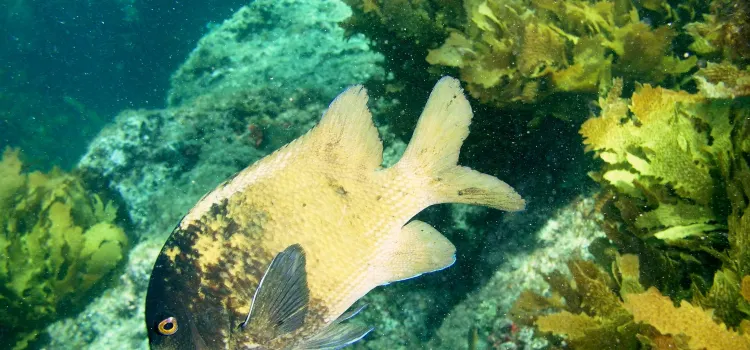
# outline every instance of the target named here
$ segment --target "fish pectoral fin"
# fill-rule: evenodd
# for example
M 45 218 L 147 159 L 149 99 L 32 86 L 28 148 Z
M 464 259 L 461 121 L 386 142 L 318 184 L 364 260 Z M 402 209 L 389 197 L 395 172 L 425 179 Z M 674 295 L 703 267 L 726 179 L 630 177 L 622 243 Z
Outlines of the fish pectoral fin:
M 366 89 L 361 84 L 349 88 L 338 96 L 330 105 L 318 125 L 306 136 L 305 143 L 310 143 L 308 148 L 316 153 L 316 158 L 336 166 L 351 169 L 374 170 L 380 167 L 382 162 L 383 148 L 378 132 L 372 120 L 372 116 L 367 106 L 368 97 Z
M 306 261 L 303 249 L 298 243 L 290 246 L 275 256 L 261 280 L 253 298 L 250 311 L 245 321 L 241 324 L 240 328 L 248 328 L 259 334 L 264 335 L 270 340 L 300 328 L 303 324 L 307 314 L 309 299 L 309 290 L 307 284 L 307 276 L 305 268 Z
M 388 254 L 383 254 L 376 263 L 382 275 L 376 277 L 380 285 L 416 277 L 422 274 L 441 270 L 450 266 L 455 262 L 455 246 L 438 231 L 425 222 L 414 220 L 405 225 L 395 239 L 393 249 Z
M 364 307 L 363 306 L 343 314 L 330 324 L 317 333 L 310 337 L 294 348 L 294 350 L 311 350 L 338 349 L 351 344 L 363 338 L 375 328 L 353 323 L 347 321 L 351 318 L 357 315 Z

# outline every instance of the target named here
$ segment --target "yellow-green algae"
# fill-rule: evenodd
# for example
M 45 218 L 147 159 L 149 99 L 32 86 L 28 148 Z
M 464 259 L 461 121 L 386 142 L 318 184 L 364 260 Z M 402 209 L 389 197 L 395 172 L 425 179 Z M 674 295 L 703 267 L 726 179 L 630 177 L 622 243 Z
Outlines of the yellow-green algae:
M 56 170 L 46 174 L 38 172 L 23 173 L 18 151 L 8 148 L 4 152 L 0 168 L 0 273 L 0 324 L 5 331 L 0 340 L 5 344 L 12 344 L 22 338 L 29 339 L 48 322 L 81 306 L 97 284 L 123 261 L 128 247 L 128 239 L 122 227 L 117 224 L 117 207 L 111 202 L 104 202 L 99 195 L 88 191 L 79 177 Z M 22 348 L 24 340 L 16 345 Z M 18 339 L 2 339 L 10 336 Z
M 568 263 L 573 282 L 559 274 L 548 277 L 552 294 L 545 298 L 526 291 L 518 301 L 514 311 L 519 321 L 535 324 L 541 331 L 561 336 L 576 349 L 599 349 L 616 340 L 620 349 L 709 349 L 750 348 L 750 184 L 750 106 L 742 88 L 726 94 L 715 93 L 719 87 L 741 87 L 746 73 L 727 63 L 710 65 L 698 72 L 696 79 L 708 77 L 697 94 L 646 85 L 639 86 L 630 99 L 621 97 L 622 80 L 616 80 L 608 94 L 599 98 L 600 114 L 584 123 L 580 129 L 587 149 L 603 162 L 600 170 L 590 175 L 602 185 L 598 208 L 603 215 L 602 225 L 608 237 L 590 248 L 597 262 L 574 260 Z
M 636 255 L 616 255 L 609 273 L 592 262 L 575 259 L 569 262 L 568 267 L 574 278 L 572 282 L 561 274 L 549 275 L 548 280 L 552 293 L 548 298 L 527 291 L 520 296 L 511 313 L 520 323 L 534 323 L 540 331 L 564 336 L 568 345 L 575 349 L 680 349 L 684 350 L 693 349 L 721 350 L 726 349 L 745 349 L 750 347 L 750 336 L 747 332 L 747 324 L 743 322 L 739 331 L 729 327 L 709 309 L 683 299 L 677 307 L 670 298 L 663 295 L 653 286 L 646 291 L 639 281 L 640 264 Z M 740 302 L 747 304 L 747 298 Z
M 374 40 L 377 48 L 392 59 L 386 64 L 402 81 L 412 75 L 458 73 L 472 96 L 483 102 L 500 107 L 541 102 L 547 97 L 560 93 L 582 93 L 595 94 L 609 90 L 613 77 L 623 77 L 629 90 L 635 82 L 674 87 L 690 86 L 691 74 L 704 64 L 699 59 L 717 63 L 723 59 L 742 68 L 749 63 L 750 51 L 750 5 L 744 2 L 691 0 L 677 3 L 661 0 L 638 1 L 620 0 L 591 1 L 508 0 L 346 0 L 355 13 L 344 25 L 349 31 L 361 31 Z M 427 60 L 434 69 L 425 69 L 416 61 Z
M 626 76 L 630 79 L 658 83 L 665 81 L 666 77 L 679 75 L 690 70 L 697 60 L 694 56 L 683 59 L 678 58 L 668 50 L 678 31 L 668 26 L 651 27 L 641 21 L 634 5 L 627 1 L 563 1 L 541 0 L 488 1 L 468 0 L 463 3 L 467 13 L 467 26 L 461 31 L 452 30 L 442 47 L 429 51 L 426 59 L 431 64 L 458 67 L 463 81 L 467 81 L 469 91 L 481 100 L 500 105 L 516 102 L 530 103 L 556 92 L 598 92 L 600 87 L 609 83 L 612 76 Z
M 672 52 L 673 43 L 685 24 L 702 19 L 699 12 L 708 10 L 705 1 L 692 1 L 673 9 L 666 1 L 633 2 L 625 0 L 593 1 L 513 0 L 509 1 L 491 0 L 412 1 L 398 0 L 347 0 L 356 13 L 347 23 L 347 28 L 363 31 L 389 52 L 389 45 L 382 45 L 390 38 L 401 46 L 405 43 L 412 48 L 411 52 L 424 52 L 424 58 L 431 65 L 457 68 L 470 93 L 482 101 L 498 106 L 537 102 L 550 95 L 563 92 L 594 93 L 607 89 L 613 76 L 625 76 L 631 82 L 681 84 L 685 73 L 696 67 L 697 57 L 689 52 L 681 52 L 679 56 Z M 722 16 L 705 17 L 712 23 L 694 22 L 692 33 L 698 39 L 708 42 L 702 35 L 717 36 L 709 29 L 726 22 Z M 720 43 L 726 48 L 730 43 L 721 42 L 699 53 L 715 52 Z M 653 25 L 645 23 L 641 18 L 646 13 Z M 430 23 L 419 27 L 413 24 L 426 22 Z

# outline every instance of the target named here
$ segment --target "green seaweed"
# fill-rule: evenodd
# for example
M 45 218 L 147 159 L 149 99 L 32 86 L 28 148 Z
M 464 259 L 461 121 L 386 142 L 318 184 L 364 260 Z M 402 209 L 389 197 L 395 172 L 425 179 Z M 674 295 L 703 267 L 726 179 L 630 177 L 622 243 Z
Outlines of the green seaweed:
M 747 162 L 750 149 L 750 108 L 745 99 L 735 99 L 736 95 L 716 95 L 715 86 L 739 86 L 744 73 L 725 64 L 721 67 L 709 66 L 698 73 L 713 83 L 695 94 L 646 85 L 639 86 L 630 99 L 620 97 L 623 82 L 617 79 L 608 94 L 599 99 L 600 114 L 584 123 L 580 129 L 587 149 L 602 161 L 600 170 L 590 175 L 602 185 L 598 207 L 603 216 L 602 225 L 608 237 L 592 246 L 591 250 L 604 270 L 595 271 L 597 265 L 576 260 L 569 265 L 576 287 L 563 289 L 576 294 L 553 314 L 537 316 L 534 323 L 540 330 L 562 336 L 576 348 L 596 348 L 604 345 L 607 337 L 615 339 L 626 348 L 724 349 L 750 347 L 750 305 L 746 296 L 750 270 L 750 167 Z M 550 283 L 554 295 L 560 287 L 558 283 Z M 582 280 L 583 275 L 599 277 Z M 608 278 L 615 279 L 615 284 L 608 283 Z M 580 266 L 588 266 L 583 274 Z
M 575 349 L 607 349 L 613 344 L 618 344 L 620 349 L 635 349 L 639 343 L 636 334 L 647 334 L 648 328 L 634 322 L 632 316 L 624 307 L 621 295 L 643 291 L 638 281 L 638 271 L 639 267 L 637 257 L 627 255 L 616 259 L 614 278 L 591 261 L 575 259 L 568 262 L 568 269 L 572 277 L 572 281 L 560 273 L 554 273 L 546 278 L 551 290 L 551 297 L 546 298 L 529 291 L 524 292 L 515 304 L 511 313 L 518 323 L 535 325 L 540 331 L 566 337 L 565 341 Z
M 46 174 L 38 172 L 23 173 L 18 151 L 6 149 L 0 162 L 0 226 L 0 290 L 0 324 L 4 330 L 2 338 L 17 336 L 17 339 L 0 339 L 5 345 L 17 340 L 20 347 L 47 323 L 83 305 L 93 289 L 124 260 L 128 246 L 128 239 L 122 227 L 117 224 L 117 207 L 110 201 L 103 200 L 99 195 L 88 190 L 79 177 L 56 170 Z
M 688 48 L 692 51 L 703 56 L 717 61 L 722 60 L 729 60 L 733 63 L 744 65 L 750 63 L 750 15 L 750 3 L 743 1 L 715 0 L 710 2 L 709 12 L 702 15 L 702 20 L 689 23 L 684 26 L 685 32 L 692 37 L 693 41 Z
M 617 254 L 609 274 L 593 262 L 575 259 L 568 262 L 568 268 L 573 277 L 572 283 L 559 274 L 548 277 L 552 297 L 546 298 L 528 291 L 524 292 L 513 307 L 513 314 L 519 322 L 532 323 L 542 332 L 558 337 L 574 349 L 640 349 L 644 348 L 663 349 L 707 349 L 711 350 L 732 349 L 742 349 L 750 347 L 750 334 L 727 327 L 717 312 L 712 312 L 704 306 L 692 304 L 684 299 L 677 308 L 669 297 L 662 295 L 654 286 L 645 291 L 639 280 L 640 264 L 636 255 L 621 255 Z
M 723 99 L 710 99 L 701 94 L 693 94 L 645 85 L 639 88 L 629 100 L 619 97 L 621 82 L 617 81 L 607 97 L 600 98 L 601 115 L 585 122 L 580 129 L 587 150 L 603 161 L 602 168 L 591 176 L 604 186 L 599 206 L 605 215 L 604 229 L 621 252 L 638 254 L 649 268 L 645 270 L 644 282 L 680 300 L 692 294 L 690 284 L 709 285 L 708 281 L 726 260 L 723 255 L 729 244 L 726 238 L 728 227 L 727 215 L 731 206 L 726 194 L 725 184 L 728 178 L 721 175 L 720 162 L 730 157 L 733 118 L 744 109 L 739 104 Z
M 500 107 L 538 102 L 555 93 L 595 93 L 608 88 L 612 76 L 624 75 L 631 81 L 672 84 L 681 84 L 683 75 L 696 66 L 696 56 L 678 57 L 671 50 L 683 19 L 694 20 L 700 13 L 673 10 L 668 4 L 632 3 L 628 1 L 572 1 L 564 2 L 548 0 L 466 0 L 462 1 L 348 0 L 355 13 L 345 24 L 346 29 L 362 32 L 374 39 L 379 49 L 392 58 L 390 70 L 405 80 L 420 64 L 409 64 L 407 68 L 394 66 L 400 62 L 414 62 L 414 52 L 425 52 L 423 59 L 435 69 L 424 69 L 436 73 L 446 70 L 441 67 L 456 69 L 472 95 L 481 101 Z M 665 9 L 661 20 L 652 27 L 640 21 L 641 13 L 653 14 L 654 10 Z M 704 11 L 705 6 L 692 6 Z
M 607 238 L 598 240 L 590 248 L 597 263 L 574 260 L 568 264 L 573 283 L 558 274 L 548 277 L 552 297 L 544 299 L 529 292 L 522 294 L 514 308 L 518 321 L 529 323 L 577 348 L 587 349 L 604 348 L 614 338 L 623 349 L 651 348 L 664 349 L 721 349 L 750 347 L 750 183 L 750 107 L 746 95 L 747 73 L 728 62 L 703 67 L 695 76 L 700 92 L 692 93 L 639 84 L 630 99 L 621 97 L 623 81 L 616 78 L 609 93 L 599 98 L 600 113 L 583 124 L 580 130 L 587 151 L 600 160 L 600 169 L 589 175 L 602 185 L 597 206 Z

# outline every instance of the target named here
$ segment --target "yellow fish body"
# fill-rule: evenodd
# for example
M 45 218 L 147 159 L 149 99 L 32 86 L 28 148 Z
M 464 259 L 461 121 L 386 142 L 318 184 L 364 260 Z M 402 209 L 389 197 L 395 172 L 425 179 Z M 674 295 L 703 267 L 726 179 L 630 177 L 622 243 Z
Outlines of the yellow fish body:
M 458 81 L 447 76 L 437 83 L 419 120 L 411 141 L 399 162 L 390 168 L 381 168 L 383 147 L 368 110 L 366 90 L 361 86 L 350 87 L 332 102 L 319 124 L 303 136 L 234 176 L 201 199 L 180 222 L 163 248 L 152 273 L 147 297 L 146 316 L 151 349 L 318 349 L 343 347 L 361 338 L 369 331 L 344 322 L 353 315 L 345 311 L 374 287 L 449 267 L 455 261 L 455 247 L 441 234 L 424 222 L 408 220 L 430 205 L 447 202 L 477 204 L 505 210 L 523 210 L 525 202 L 510 186 L 494 177 L 457 165 L 460 147 L 468 135 L 472 112 Z

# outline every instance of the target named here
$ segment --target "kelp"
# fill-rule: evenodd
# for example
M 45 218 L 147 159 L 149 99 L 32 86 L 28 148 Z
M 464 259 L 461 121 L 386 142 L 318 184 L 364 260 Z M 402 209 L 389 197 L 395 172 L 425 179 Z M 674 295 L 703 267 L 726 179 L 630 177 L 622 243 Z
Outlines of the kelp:
M 539 104 L 542 109 L 551 96 L 585 95 L 590 97 L 610 90 L 613 76 L 624 79 L 628 95 L 635 83 L 692 89 L 691 74 L 700 68 L 723 62 L 736 65 L 741 71 L 750 61 L 750 27 L 748 23 L 750 7 L 746 2 L 691 0 L 678 2 L 662 0 L 637 1 L 623 0 L 594 1 L 590 0 L 563 1 L 541 0 L 346 0 L 353 10 L 353 16 L 342 25 L 351 32 L 361 32 L 372 39 L 376 47 L 388 57 L 387 66 L 397 77 L 392 88 L 399 89 L 401 82 L 416 74 L 420 81 L 425 74 L 459 74 L 474 98 L 496 107 L 520 107 L 530 104 Z M 565 103 L 565 97 L 555 103 Z
M 615 80 L 610 91 L 599 98 L 600 114 L 582 124 L 581 131 L 587 150 L 602 162 L 600 169 L 590 175 L 603 186 L 596 206 L 602 214 L 607 239 L 598 240 L 590 248 L 598 263 L 573 260 L 568 266 L 576 284 L 560 289 L 562 278 L 550 279 L 551 301 L 533 311 L 528 300 L 539 300 L 540 296 L 519 298 L 519 314 L 543 331 L 561 336 L 575 348 L 604 348 L 608 336 L 624 348 L 709 349 L 750 348 L 750 198 L 750 107 L 747 100 L 734 95 L 716 94 L 716 87 L 738 88 L 745 74 L 728 63 L 704 67 L 696 79 L 701 90 L 696 94 L 643 84 L 638 86 L 630 99 L 621 98 L 623 80 Z
M 613 261 L 609 274 L 593 262 L 576 259 L 570 261 L 567 266 L 574 280 L 570 283 L 559 274 L 548 277 L 551 297 L 545 297 L 526 290 L 518 300 L 511 311 L 517 322 L 535 325 L 540 331 L 563 339 L 572 349 L 638 349 L 648 347 L 658 349 L 707 349 L 711 350 L 732 349 L 744 349 L 750 347 L 750 335 L 727 327 L 724 323 L 715 321 L 711 311 L 683 300 L 679 307 L 675 307 L 671 298 L 662 295 L 654 286 L 645 291 L 639 280 L 640 263 L 636 255 L 617 255 Z
M 523 1 L 474 1 L 464 1 L 468 22 L 462 30 L 451 30 L 450 35 L 441 47 L 429 51 L 426 59 L 430 64 L 458 67 L 462 81 L 468 82 L 468 90 L 481 101 L 501 106 L 517 102 L 532 103 L 552 94 L 561 92 L 594 93 L 607 88 L 613 75 L 644 82 L 661 83 L 687 72 L 695 66 L 697 57 L 681 59 L 672 54 L 670 48 L 677 32 L 669 26 L 652 27 L 640 21 L 638 11 L 630 3 L 610 1 L 576 1 L 568 2 L 545 0 Z
M 605 215 L 603 226 L 610 239 L 622 252 L 638 254 L 648 268 L 643 276 L 648 285 L 657 287 L 663 292 L 680 300 L 692 294 L 690 285 L 706 286 L 712 284 L 708 280 L 725 261 L 723 253 L 729 245 L 726 235 L 728 228 L 727 214 L 731 205 L 726 194 L 726 178 L 721 175 L 720 162 L 731 157 L 732 123 L 745 108 L 728 100 L 711 99 L 702 94 L 695 94 L 644 85 L 637 89 L 630 100 L 619 97 L 622 82 L 617 80 L 609 94 L 599 100 L 601 111 L 600 115 L 585 122 L 580 129 L 587 150 L 603 161 L 601 169 L 590 175 L 603 185 L 599 208 Z
M 717 61 L 726 60 L 739 65 L 747 65 L 750 61 L 750 12 L 750 4 L 745 1 L 715 0 L 710 2 L 709 13 L 702 14 L 702 21 L 691 22 L 684 26 L 685 32 L 692 37 L 693 41 L 688 47 L 688 49 L 704 57 Z
M 96 286 L 124 260 L 128 247 L 128 238 L 119 223 L 117 206 L 112 202 L 89 190 L 80 177 L 57 170 L 45 174 L 40 172 L 23 173 L 18 151 L 7 148 L 0 163 L 0 234 L 0 307 L 1 343 L 10 344 L 18 340 L 19 346 L 33 337 L 35 333 L 49 322 L 80 307 Z
M 714 63 L 709 62 L 706 67 L 699 70 L 695 75 L 695 79 L 699 88 L 705 96 L 716 99 L 733 99 L 737 97 L 750 96 L 750 65 L 743 70 L 728 62 Z
M 618 344 L 622 349 L 635 348 L 638 343 L 636 335 L 643 331 L 643 327 L 633 322 L 632 317 L 624 307 L 619 293 L 626 293 L 632 289 L 632 278 L 637 282 L 637 276 L 638 262 L 636 257 L 626 256 L 622 259 L 617 259 L 614 268 L 619 271 L 614 278 L 592 262 L 579 259 L 574 259 L 568 262 L 568 269 L 572 277 L 572 281 L 559 271 L 547 276 L 547 281 L 550 287 L 550 297 L 544 297 L 529 291 L 524 291 L 512 308 L 511 315 L 518 323 L 535 325 L 540 331 L 565 337 L 566 342 L 572 347 L 578 349 L 601 349 L 608 348 L 613 344 Z M 628 284 L 622 284 L 626 279 Z
M 635 321 L 651 325 L 662 335 L 675 337 L 684 335 L 687 349 L 704 349 L 711 350 L 734 349 L 745 349 L 750 348 L 750 335 L 741 335 L 735 331 L 727 328 L 725 324 L 715 322 L 710 311 L 692 305 L 684 299 L 678 308 L 674 306 L 672 300 L 664 296 L 654 287 L 643 293 L 626 295 L 624 306 L 633 316 Z

